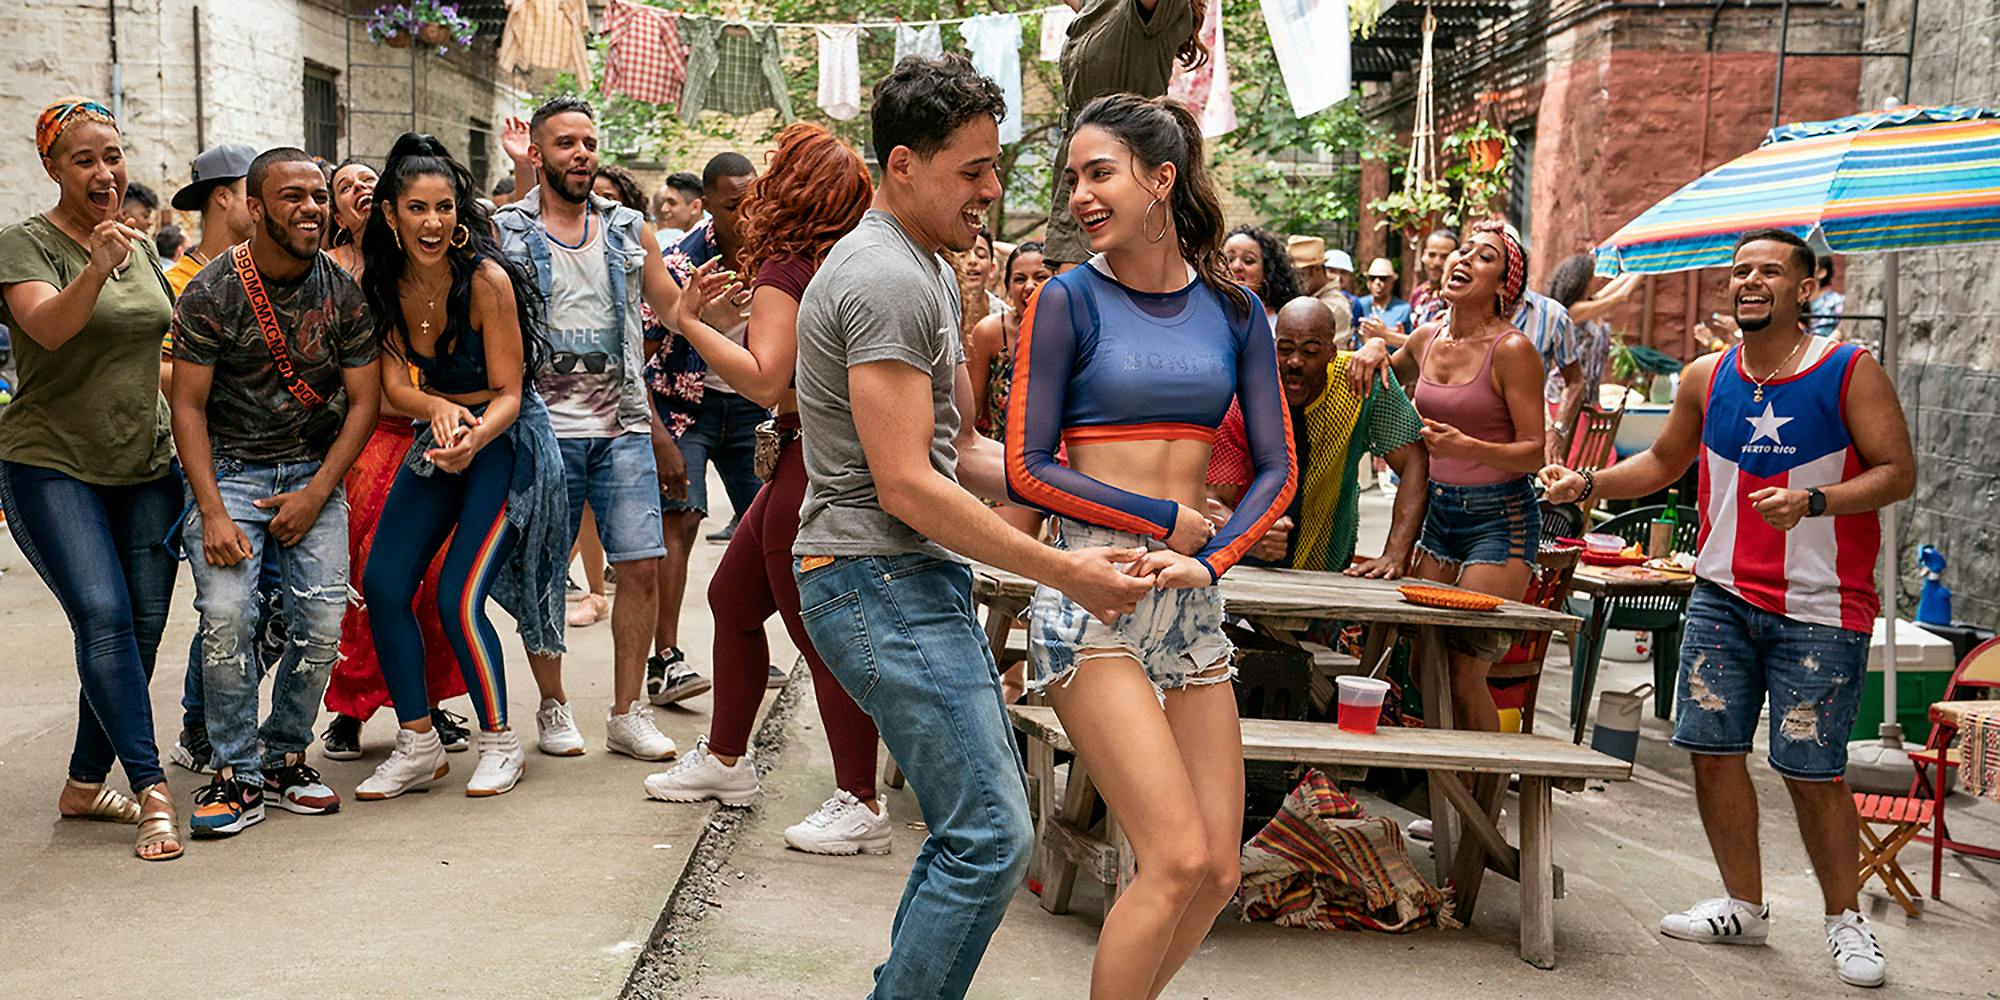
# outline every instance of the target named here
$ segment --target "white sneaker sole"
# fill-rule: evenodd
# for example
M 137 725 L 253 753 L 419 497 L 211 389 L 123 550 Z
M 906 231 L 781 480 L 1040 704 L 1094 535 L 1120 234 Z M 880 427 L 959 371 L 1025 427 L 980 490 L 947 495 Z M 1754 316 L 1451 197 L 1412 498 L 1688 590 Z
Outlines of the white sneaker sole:
M 707 801 L 715 801 L 725 806 L 734 807 L 746 807 L 753 804 L 761 790 L 754 789 L 746 793 L 722 793 L 707 791 L 661 789 L 648 782 L 645 786 L 648 797 L 660 801 L 678 803 L 697 803 Z
M 477 788 L 468 784 L 465 790 L 465 796 L 475 798 L 492 797 L 511 791 L 519 782 L 525 771 L 525 761 L 521 768 L 515 772 L 513 778 L 502 787 L 490 788 Z
M 1844 984 L 1862 988 L 1878 988 L 1884 985 L 1886 979 L 1886 975 L 1879 975 L 1871 980 L 1864 980 L 1856 978 L 1851 978 L 1844 972 L 1837 971 L 1837 976 Z
M 812 844 L 796 840 L 788 834 L 784 838 L 788 847 L 806 853 L 825 856 L 887 855 L 891 853 L 891 847 L 889 843 L 876 844 L 851 842 L 836 845 Z
M 538 751 L 546 755 L 561 757 L 570 757 L 581 756 L 586 753 L 586 747 L 582 745 L 551 747 L 546 743 L 538 742 Z
M 1768 937 L 1754 937 L 1746 935 L 1722 936 L 1708 935 L 1690 932 L 1679 932 L 1662 926 L 1659 933 L 1670 938 L 1701 944 L 1709 944 L 1739 946 L 1765 946 L 1768 942 Z
M 656 694 L 649 694 L 648 699 L 651 704 L 657 707 L 668 706 L 709 692 L 714 687 L 711 679 L 701 678 L 695 682 L 683 685 L 677 688 L 664 689 Z
M 670 761 L 675 759 L 678 755 L 678 747 L 671 746 L 660 755 L 649 755 L 638 752 L 637 748 L 607 739 L 606 746 L 607 751 L 624 755 L 637 759 L 651 762 Z
M 412 791 L 425 790 L 430 784 L 445 777 L 449 771 L 449 764 L 441 762 L 435 772 L 428 778 L 417 781 L 398 789 L 387 792 L 368 792 L 357 789 L 354 796 L 358 801 L 380 801 L 390 799 Z

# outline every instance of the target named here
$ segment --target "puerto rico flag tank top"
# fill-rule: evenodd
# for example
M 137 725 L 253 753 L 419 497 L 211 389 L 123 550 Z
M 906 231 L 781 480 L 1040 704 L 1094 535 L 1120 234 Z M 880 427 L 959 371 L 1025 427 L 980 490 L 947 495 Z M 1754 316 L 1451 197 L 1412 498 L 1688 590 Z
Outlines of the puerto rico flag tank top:
M 1873 578 L 1882 538 L 1877 513 L 1801 519 L 1789 533 L 1775 530 L 1753 507 L 1748 497 L 1766 487 L 1823 489 L 1859 475 L 1865 469 L 1848 431 L 1845 415 L 1847 390 L 1862 349 L 1814 337 L 1799 373 L 1764 383 L 1760 402 L 1756 385 L 1743 370 L 1740 345 L 1729 350 L 1715 368 L 1706 402 L 1698 501 L 1701 518 L 1697 576 L 1729 590 L 1756 607 L 1806 622 L 1865 632 L 1871 630 L 1881 602 Z

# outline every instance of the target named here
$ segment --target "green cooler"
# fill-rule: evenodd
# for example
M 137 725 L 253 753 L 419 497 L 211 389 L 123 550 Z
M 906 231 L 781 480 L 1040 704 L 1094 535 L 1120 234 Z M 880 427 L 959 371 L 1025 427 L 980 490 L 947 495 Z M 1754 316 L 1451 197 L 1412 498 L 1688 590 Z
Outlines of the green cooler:
M 1909 621 L 1898 620 L 1896 632 L 1897 658 L 1897 710 L 1906 740 L 1922 744 L 1930 731 L 1928 708 L 1943 697 L 1955 666 L 1953 647 L 1949 640 L 1938 636 Z M 1883 686 L 1884 620 L 1876 619 L 1861 702 L 1850 738 L 1854 740 L 1874 739 L 1878 734 L 1883 718 Z

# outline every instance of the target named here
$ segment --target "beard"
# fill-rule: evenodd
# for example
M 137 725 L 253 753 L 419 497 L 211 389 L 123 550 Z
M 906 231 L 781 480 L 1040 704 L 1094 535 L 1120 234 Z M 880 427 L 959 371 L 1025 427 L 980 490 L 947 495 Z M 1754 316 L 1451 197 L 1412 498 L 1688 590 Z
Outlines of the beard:
M 1739 329 L 1748 332 L 1758 332 L 1770 326 L 1773 314 L 1768 311 L 1764 316 L 1755 318 L 1744 318 L 1738 310 L 1734 317 Z
M 568 171 L 545 175 L 545 184 L 556 195 L 573 204 L 587 203 L 592 192 L 592 180 L 587 179 L 573 189 L 568 186 L 569 180 Z
M 267 216 L 264 223 L 265 236 L 296 260 L 310 260 L 319 252 L 324 231 L 324 223 L 319 235 L 303 236 L 289 228 L 279 225 L 276 219 Z

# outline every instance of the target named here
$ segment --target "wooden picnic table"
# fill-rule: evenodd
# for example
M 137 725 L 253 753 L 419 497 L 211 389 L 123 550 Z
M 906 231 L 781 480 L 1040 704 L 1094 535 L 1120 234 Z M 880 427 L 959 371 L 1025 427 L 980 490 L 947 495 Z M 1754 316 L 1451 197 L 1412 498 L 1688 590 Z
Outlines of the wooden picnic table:
M 1574 742 L 1581 744 L 1599 671 L 1606 632 L 1622 608 L 1648 604 L 1645 624 L 1654 634 L 1655 650 L 1659 650 L 1663 630 L 1678 630 L 1684 621 L 1686 606 L 1697 581 L 1693 575 L 1655 571 L 1658 575 L 1641 578 L 1617 571 L 1624 568 L 1585 564 L 1579 565 L 1572 581 L 1571 594 L 1590 599 L 1590 611 L 1576 640 L 1572 642 L 1572 677 L 1571 718 Z M 1656 665 L 1655 686 L 1656 717 L 1665 718 L 1664 709 L 1672 704 L 1672 683 Z M 1672 636 L 1674 648 L 1678 648 L 1678 631 Z
M 1509 600 L 1493 611 L 1467 611 L 1416 605 L 1403 599 L 1395 581 L 1350 577 L 1338 573 L 1239 566 L 1220 581 L 1227 616 L 1244 619 L 1271 635 L 1291 635 L 1320 622 L 1362 623 L 1371 626 L 1367 649 L 1377 652 L 1394 643 L 1400 630 L 1409 629 L 1417 681 L 1423 693 L 1425 727 L 1429 730 L 1452 730 L 1448 653 L 1445 637 L 1447 630 L 1572 631 L 1580 620 L 1564 613 Z M 1427 782 L 1434 831 L 1433 850 L 1438 884 L 1456 878 L 1460 919 L 1469 922 L 1487 861 L 1487 845 L 1501 841 L 1495 824 L 1506 782 L 1502 775 L 1481 776 L 1470 796 L 1440 780 Z M 974 600 L 987 606 L 985 629 L 996 660 L 1005 663 L 1005 641 L 1014 621 L 1030 602 L 1037 586 L 1033 581 L 989 566 L 974 565 Z M 1469 824 L 1475 837 L 1459 852 L 1460 821 Z

